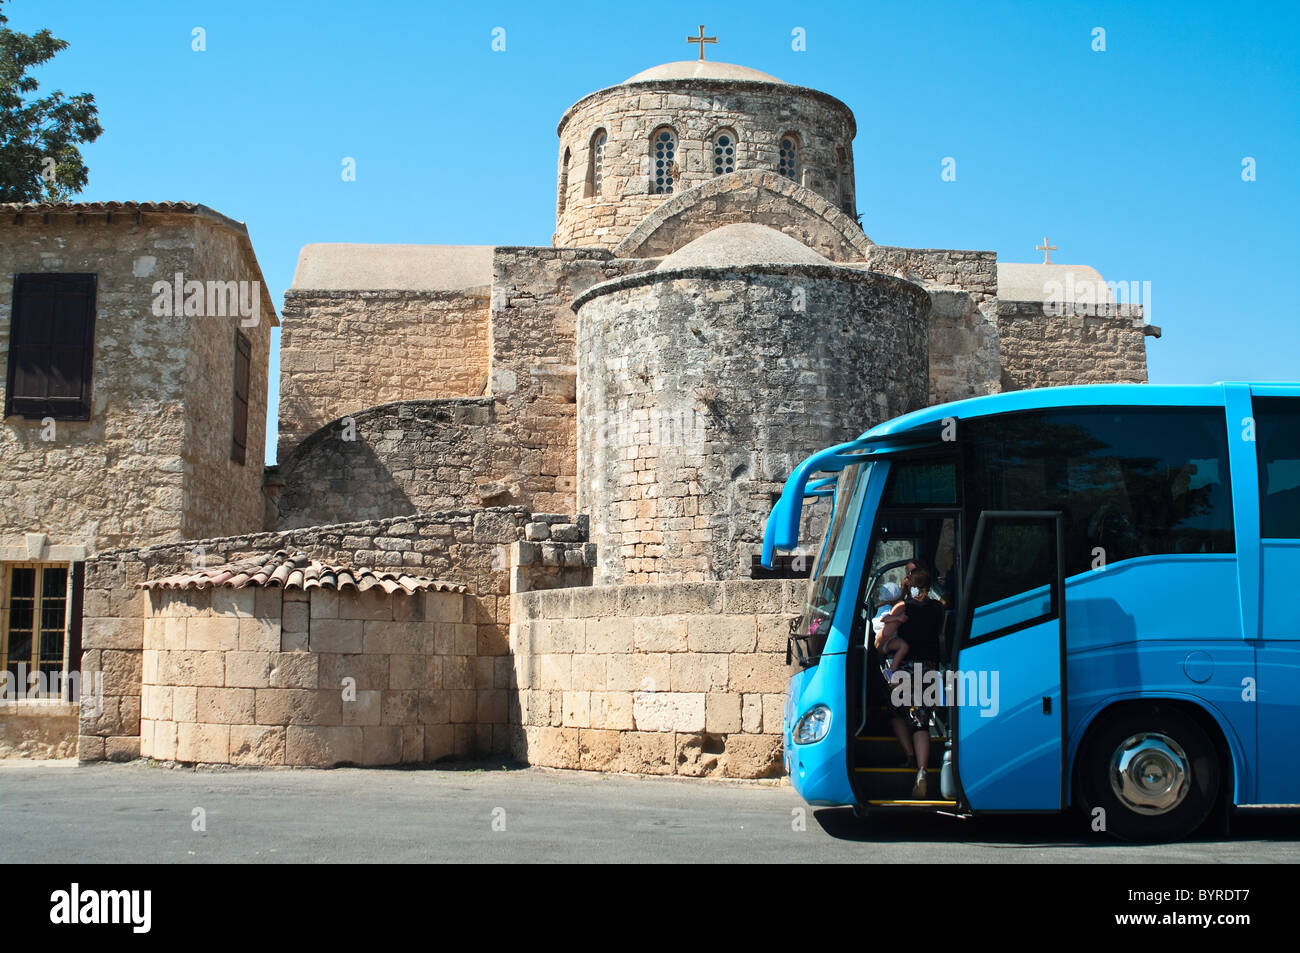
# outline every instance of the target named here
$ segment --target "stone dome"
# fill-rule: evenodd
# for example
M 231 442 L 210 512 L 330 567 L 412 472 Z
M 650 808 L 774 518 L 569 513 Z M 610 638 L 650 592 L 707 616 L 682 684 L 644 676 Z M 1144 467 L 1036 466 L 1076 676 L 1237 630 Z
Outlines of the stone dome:
M 786 85 L 785 81 L 755 69 L 735 64 L 710 61 L 687 60 L 667 63 L 642 71 L 628 78 L 624 83 L 648 82 L 666 80 L 708 79 L 730 81 L 753 81 Z
M 740 223 L 721 226 L 690 242 L 668 256 L 657 266 L 656 271 L 706 267 L 728 267 L 767 264 L 810 265 L 834 265 L 831 261 L 792 237 L 767 225 L 755 223 Z

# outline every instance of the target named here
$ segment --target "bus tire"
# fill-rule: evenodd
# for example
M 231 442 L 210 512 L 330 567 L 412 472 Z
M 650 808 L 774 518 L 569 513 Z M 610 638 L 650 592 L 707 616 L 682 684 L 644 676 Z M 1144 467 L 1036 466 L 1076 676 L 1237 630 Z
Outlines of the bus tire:
M 1219 790 L 1221 769 L 1213 743 L 1195 719 L 1174 705 L 1155 703 L 1124 706 L 1101 717 L 1090 729 L 1081 748 L 1076 770 L 1079 799 L 1092 826 L 1125 841 L 1166 841 L 1186 838 L 1202 825 L 1215 804 Z

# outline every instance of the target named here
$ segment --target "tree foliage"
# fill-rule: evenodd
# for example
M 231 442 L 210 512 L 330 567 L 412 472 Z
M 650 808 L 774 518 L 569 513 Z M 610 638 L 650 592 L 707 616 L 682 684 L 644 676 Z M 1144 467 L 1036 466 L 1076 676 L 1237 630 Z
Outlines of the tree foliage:
M 102 133 L 93 96 L 87 93 L 69 96 L 58 90 L 38 97 L 38 82 L 27 73 L 55 56 L 69 44 L 53 36 L 48 29 L 29 35 L 7 28 L 8 19 L 0 8 L 0 202 L 64 201 L 85 188 L 89 174 L 78 145 L 92 142 Z

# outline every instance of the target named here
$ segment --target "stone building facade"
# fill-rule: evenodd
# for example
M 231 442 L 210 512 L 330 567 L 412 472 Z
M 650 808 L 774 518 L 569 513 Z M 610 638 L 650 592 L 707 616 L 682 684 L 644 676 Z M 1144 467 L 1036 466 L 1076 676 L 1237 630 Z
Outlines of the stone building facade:
M 138 295 L 158 272 L 255 269 L 245 233 L 199 206 L 146 209 L 142 222 L 92 221 L 75 208 L 25 212 L 0 227 L 13 272 L 40 271 L 57 251 L 61 268 L 110 273 L 109 322 L 126 322 L 95 345 L 106 383 L 77 447 L 37 450 L 30 423 L 6 417 L 6 545 L 84 561 L 81 667 L 102 683 L 95 707 L 80 711 L 78 757 L 268 764 L 392 763 L 491 753 L 558 767 L 742 778 L 779 775 L 785 630 L 802 601 L 802 582 L 756 577 L 752 569 L 766 515 L 787 474 L 803 456 L 933 402 L 1061 382 L 1145 381 L 1146 326 L 1140 308 L 1116 305 L 1097 272 L 1078 265 L 1060 302 L 1048 300 L 1064 266 L 1004 264 L 989 250 L 903 248 L 875 243 L 857 220 L 853 113 L 838 99 L 739 65 L 691 62 L 660 65 L 581 99 L 561 116 L 553 246 L 305 245 L 282 310 L 278 460 L 264 475 L 219 461 L 222 349 L 193 322 L 157 323 L 145 342 L 131 336 Z M 271 584 L 235 598 L 142 590 L 201 562 L 218 573 L 279 551 L 345 568 L 402 570 L 455 589 L 462 604 L 452 642 L 414 638 L 398 602 L 344 610 L 322 597 L 323 639 L 314 647 L 288 617 L 316 619 L 315 601 Z M 269 305 L 253 338 L 249 454 L 261 442 Z M 335 684 L 359 672 L 374 695 L 354 710 Z M 47 486 L 111 488 L 111 493 L 52 495 Z
M 59 655 L 59 669 L 74 669 L 82 647 L 78 622 L 84 561 L 101 551 L 260 528 L 265 516 L 262 490 L 271 328 L 278 320 L 244 226 L 208 208 L 188 203 L 86 203 L 65 205 L 6 205 L 0 218 L 0 368 L 5 377 L 6 408 L 0 434 L 0 607 L 3 611 L 5 666 L 17 680 L 22 662 L 41 665 Z M 0 706 L 0 750 L 67 751 L 76 707 L 62 704 L 56 690 L 51 697 Z M 50 358 L 70 345 L 85 347 L 85 363 L 77 366 L 84 402 L 78 409 L 23 398 L 33 377 L 66 373 Z M 234 459 L 236 370 L 240 336 L 246 347 L 247 372 L 241 434 L 242 459 Z M 60 650 L 33 658 L 29 611 L 41 614 L 42 638 Z M 62 633 L 44 625 L 49 613 L 62 617 Z M 61 311 L 55 302 L 72 298 L 78 308 Z M 26 293 L 38 281 L 41 293 Z

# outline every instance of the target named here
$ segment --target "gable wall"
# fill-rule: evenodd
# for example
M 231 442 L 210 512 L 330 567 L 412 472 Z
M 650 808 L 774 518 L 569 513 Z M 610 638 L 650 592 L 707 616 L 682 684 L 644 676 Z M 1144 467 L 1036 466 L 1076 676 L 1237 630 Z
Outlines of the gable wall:
M 405 400 L 471 397 L 485 393 L 487 383 L 489 290 L 485 287 L 450 291 L 286 291 L 281 343 L 278 459 L 284 460 L 298 443 L 328 423 L 373 406 Z

